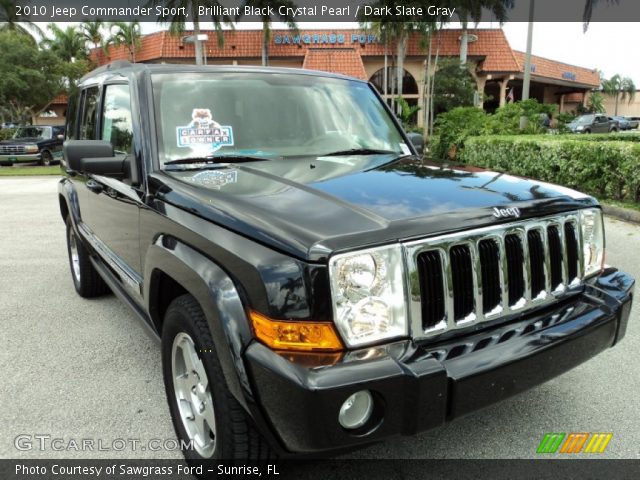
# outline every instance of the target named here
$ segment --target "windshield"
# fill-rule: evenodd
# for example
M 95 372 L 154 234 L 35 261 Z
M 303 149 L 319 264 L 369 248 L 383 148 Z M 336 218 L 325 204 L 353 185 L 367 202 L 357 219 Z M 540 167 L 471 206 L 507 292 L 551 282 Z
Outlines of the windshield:
M 15 139 L 38 138 L 41 139 L 51 139 L 51 131 L 50 127 L 34 127 L 31 126 L 18 128 L 13 137 Z
M 577 124 L 582 125 L 590 124 L 593 123 L 594 119 L 594 115 L 585 115 L 579 117 L 575 120 L 573 121 Z
M 243 155 L 262 158 L 313 156 L 352 150 L 372 150 L 403 154 L 411 153 L 398 130 L 380 102 L 367 84 L 349 80 L 296 74 L 242 73 L 201 73 L 153 74 L 152 79 L 161 165 L 183 159 L 228 155 L 237 157 Z

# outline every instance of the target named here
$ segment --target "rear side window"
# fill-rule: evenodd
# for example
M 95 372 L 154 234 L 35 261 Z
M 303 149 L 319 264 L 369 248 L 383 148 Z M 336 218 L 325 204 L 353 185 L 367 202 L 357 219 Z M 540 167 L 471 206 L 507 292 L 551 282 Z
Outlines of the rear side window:
M 91 140 L 96 139 L 97 127 L 97 110 L 99 98 L 99 87 L 91 87 L 84 90 L 82 97 L 82 110 L 79 133 L 79 139 L 84 140 L 84 139 Z
M 102 120 L 102 140 L 110 142 L 113 146 L 116 153 L 123 154 L 132 153 L 133 134 L 130 96 L 130 90 L 128 85 L 119 84 L 105 86 Z

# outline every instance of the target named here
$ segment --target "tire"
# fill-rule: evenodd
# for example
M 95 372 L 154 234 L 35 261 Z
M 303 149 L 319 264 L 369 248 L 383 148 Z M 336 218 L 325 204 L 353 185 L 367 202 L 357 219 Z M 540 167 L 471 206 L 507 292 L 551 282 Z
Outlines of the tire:
M 207 322 L 199 303 L 190 295 L 184 295 L 175 299 L 167 309 L 162 330 L 162 354 L 163 374 L 167 398 L 176 434 L 182 445 L 188 445 L 193 440 L 192 448 L 183 448 L 183 453 L 188 462 L 196 465 L 204 461 L 246 461 L 261 463 L 275 460 L 275 456 L 264 439 L 255 428 L 251 419 L 230 392 L 226 384 Z M 182 379 L 176 386 L 175 379 Z
M 51 166 L 53 162 L 53 158 L 52 154 L 48 151 L 43 151 L 41 155 L 41 158 L 39 163 L 43 166 Z
M 591 132 L 589 129 L 585 129 L 584 132 L 584 134 L 590 134 Z
M 81 297 L 88 298 L 96 297 L 110 292 L 109 288 L 102 278 L 95 269 L 90 260 L 88 252 L 78 237 L 72 225 L 69 216 L 66 221 L 67 245 L 71 274 L 74 285 L 76 291 Z

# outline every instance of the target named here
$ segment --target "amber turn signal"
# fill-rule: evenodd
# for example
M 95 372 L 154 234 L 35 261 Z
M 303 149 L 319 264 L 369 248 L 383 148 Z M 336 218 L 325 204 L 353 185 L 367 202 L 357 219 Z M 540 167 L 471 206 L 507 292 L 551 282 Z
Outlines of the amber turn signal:
M 250 316 L 256 337 L 269 347 L 275 350 L 320 351 L 338 351 L 343 350 L 343 346 L 334 328 L 333 324 L 329 323 L 298 321 L 288 321 L 274 320 L 254 311 L 250 311 Z

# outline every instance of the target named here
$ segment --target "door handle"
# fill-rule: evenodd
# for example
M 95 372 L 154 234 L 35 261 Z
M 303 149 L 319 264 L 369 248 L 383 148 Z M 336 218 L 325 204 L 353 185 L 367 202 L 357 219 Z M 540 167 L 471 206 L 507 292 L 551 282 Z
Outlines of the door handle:
M 97 194 L 101 193 L 103 190 L 103 186 L 97 182 L 91 179 L 86 182 L 86 187 L 93 192 Z

